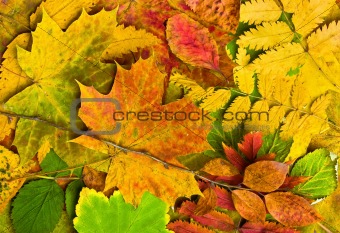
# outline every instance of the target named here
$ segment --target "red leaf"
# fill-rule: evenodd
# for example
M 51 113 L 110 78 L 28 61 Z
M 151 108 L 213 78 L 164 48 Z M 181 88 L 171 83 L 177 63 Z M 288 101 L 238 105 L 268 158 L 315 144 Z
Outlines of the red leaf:
M 209 226 L 223 231 L 230 231 L 234 229 L 234 223 L 232 219 L 227 215 L 226 214 L 215 211 L 213 211 L 207 214 L 200 216 L 195 215 L 196 204 L 192 202 L 187 201 L 183 203 L 178 212 L 191 218 L 203 225 L 205 226 Z
M 167 25 L 166 34 L 169 45 L 173 53 L 184 62 L 189 64 L 193 66 L 197 66 L 215 70 L 219 70 L 219 59 L 217 43 L 207 29 L 199 23 L 193 20 L 185 14 L 179 14 L 172 17 L 168 20 Z
M 232 185 L 237 185 L 241 184 L 243 180 L 243 176 L 239 174 L 238 175 L 230 176 L 219 176 L 213 179 L 213 180 L 218 182 L 222 182 Z
M 239 229 L 241 233 L 285 233 L 296 233 L 300 232 L 293 229 L 282 226 L 282 225 L 270 222 L 260 223 L 255 223 L 247 222 Z
M 224 151 L 227 158 L 240 172 L 243 172 L 244 170 L 248 165 L 248 164 L 241 156 L 238 152 L 234 149 L 223 144 Z
M 238 146 L 241 152 L 251 161 L 252 161 L 255 159 L 259 149 L 261 148 L 262 144 L 262 136 L 261 132 L 258 132 L 254 133 L 249 133 L 244 136 L 244 140 L 242 143 L 238 143 Z
M 224 189 L 219 187 L 215 187 L 215 189 L 214 189 L 217 196 L 217 206 L 225 209 L 232 210 L 232 211 L 236 210 L 232 200 L 231 193 Z
M 286 178 L 284 182 L 280 188 L 283 188 L 292 189 L 296 186 L 309 180 L 312 177 L 300 176 L 291 176 L 286 177 Z
M 177 221 L 167 225 L 167 227 L 168 229 L 173 231 L 176 233 L 214 233 L 214 231 L 212 231 L 204 227 L 194 223 L 185 222 L 181 221 Z

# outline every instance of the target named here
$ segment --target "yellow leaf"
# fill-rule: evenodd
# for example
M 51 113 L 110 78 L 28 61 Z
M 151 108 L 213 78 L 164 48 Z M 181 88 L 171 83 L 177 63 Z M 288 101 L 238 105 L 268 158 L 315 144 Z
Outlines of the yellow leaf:
M 1 93 L 0 98 L 0 103 L 4 103 L 11 97 L 21 91 L 28 86 L 32 84 L 32 81 L 23 71 L 20 66 L 17 59 L 17 46 L 27 49 L 31 41 L 31 35 L 28 33 L 24 33 L 15 38 L 9 46 L 8 46 L 6 51 L 3 56 L 4 60 L 1 65 L 0 70 L 0 89 Z
M 4 147 L 0 145 L 0 213 L 4 210 L 9 202 L 16 194 L 23 184 L 26 179 L 20 178 L 22 174 L 27 171 L 18 165 L 20 160 L 18 155 L 10 151 Z
M 251 29 L 243 34 L 237 42 L 240 47 L 245 47 L 249 46 L 249 49 L 253 49 L 258 50 L 262 49 L 266 50 L 280 45 L 286 43 L 291 42 L 294 36 L 294 35 L 288 25 L 284 22 L 265 22 L 261 25 L 256 27 L 256 29 Z
M 293 24 L 294 22 L 295 29 L 299 34 L 305 37 L 313 31 L 316 27 L 322 23 L 324 18 L 329 14 L 331 9 L 335 4 L 335 0 L 326 0 L 322 1 L 316 0 L 301 0 L 300 4 L 297 5 L 296 9 L 292 18 Z
M 230 98 L 231 97 L 231 93 L 230 90 L 220 89 L 216 91 L 215 91 L 210 95 L 206 97 L 200 105 L 200 108 L 204 109 L 206 111 L 210 112 L 214 112 L 218 110 L 223 108 Z
M 238 96 L 240 97 L 237 97 L 226 111 L 223 118 L 224 119 L 223 124 L 224 128 L 232 129 L 244 120 L 247 119 L 249 110 L 250 110 L 251 104 L 250 100 L 248 96 L 244 97 L 242 96 Z
M 114 187 L 118 187 L 127 202 L 137 205 L 140 203 L 143 193 L 147 190 L 154 195 L 160 198 L 169 205 L 173 205 L 178 197 L 183 196 L 189 197 L 195 194 L 202 195 L 197 185 L 193 174 L 184 172 L 171 167 L 167 168 L 160 163 L 140 155 L 128 152 L 130 153 L 120 153 L 114 157 L 113 157 L 106 181 L 106 185 L 105 190 L 108 190 Z
M 282 12 L 282 11 L 273 0 L 254 0 L 250 2 L 248 0 L 246 3 L 241 5 L 240 16 L 240 21 L 247 22 L 251 24 L 255 23 L 256 24 L 260 24 L 264 21 L 267 22 L 274 21 L 278 20 Z
M 224 159 L 220 158 L 215 158 L 217 159 L 214 159 L 205 164 L 201 171 L 203 171 L 210 174 L 210 175 L 219 176 L 233 176 L 239 174 L 239 172 L 237 168 L 233 166 L 230 162 Z
M 120 24 L 114 31 L 115 37 L 111 44 L 103 53 L 101 59 L 103 61 L 111 61 L 117 58 L 121 58 L 125 54 L 133 52 L 138 52 L 138 48 L 144 48 L 158 44 L 161 41 L 157 37 L 150 33 L 147 33 L 144 29 L 137 30 L 132 26 L 124 28 L 124 26 Z
M 37 9 L 35 13 L 31 15 L 30 20 L 30 24 L 32 29 L 36 28 L 38 23 L 41 22 L 43 13 L 43 8 L 51 17 L 62 29 L 66 29 L 69 25 L 81 15 L 83 9 L 90 13 L 91 9 L 101 0 L 79 0 L 75 1 L 71 0 L 65 0 L 61 2 L 57 0 L 44 0 L 41 4 Z

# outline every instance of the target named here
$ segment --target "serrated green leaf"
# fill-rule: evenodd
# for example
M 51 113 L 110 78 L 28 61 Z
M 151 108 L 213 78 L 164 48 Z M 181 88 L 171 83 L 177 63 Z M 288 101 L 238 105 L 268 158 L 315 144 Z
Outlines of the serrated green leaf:
M 134 233 L 146 232 L 144 233 L 163 232 L 170 232 L 166 229 L 166 225 L 169 221 L 169 217 L 166 213 L 168 209 L 167 204 L 146 191 L 143 196 L 141 202 L 136 210 L 131 204 L 125 203 L 123 197 L 119 191 L 116 191 L 109 199 L 103 194 L 92 189 L 84 188 L 80 194 L 79 202 L 76 208 L 77 217 L 74 220 L 75 229 L 80 233 L 121 233 L 125 232 Z
M 279 132 L 277 130 L 274 134 L 270 134 L 263 137 L 263 142 L 257 156 L 259 157 L 272 153 L 276 154 L 275 161 L 282 162 L 284 162 L 290 151 L 291 145 L 292 147 L 293 140 L 285 141 L 281 140 L 279 136 Z
M 78 201 L 80 192 L 85 185 L 84 184 L 81 180 L 78 180 L 71 182 L 67 187 L 65 195 L 66 201 L 66 210 L 70 219 L 76 218 L 75 207 Z
M 13 203 L 12 217 L 14 226 L 16 233 L 41 233 L 52 232 L 55 227 L 60 220 L 64 203 L 64 195 L 63 191 L 54 180 L 39 180 L 37 181 L 33 181 L 24 186 L 20 191 Z
M 292 192 L 301 195 L 314 199 L 318 198 L 322 198 L 329 195 L 336 189 L 337 185 L 336 170 L 335 168 L 337 161 L 332 161 L 330 156 L 330 152 L 325 149 L 319 149 L 315 151 L 306 155 L 295 163 L 291 171 L 290 176 L 311 176 L 312 178 L 304 183 L 300 184 L 293 189 Z

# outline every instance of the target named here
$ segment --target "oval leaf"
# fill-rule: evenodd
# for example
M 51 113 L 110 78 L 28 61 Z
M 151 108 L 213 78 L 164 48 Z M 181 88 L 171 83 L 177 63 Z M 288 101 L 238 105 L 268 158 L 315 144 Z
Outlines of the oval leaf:
M 219 59 L 217 43 L 209 32 L 208 29 L 203 26 L 197 22 L 193 20 L 184 14 L 179 14 L 172 17 L 168 20 L 167 25 L 166 34 L 169 45 L 173 53 L 184 62 L 189 64 L 193 66 L 197 66 L 215 70 L 219 70 Z
M 295 227 L 302 226 L 306 226 L 321 220 L 321 217 L 316 211 L 309 203 L 307 200 L 299 196 L 293 194 L 289 192 L 275 192 L 265 196 L 265 201 L 267 208 L 269 212 L 275 219 L 281 223 L 286 226 Z
M 265 221 L 266 213 L 265 205 L 260 197 L 254 193 L 246 190 L 234 190 L 232 193 L 232 198 L 236 209 L 242 217 L 250 221 L 259 222 L 263 222 Z
M 244 179 L 243 184 L 256 191 L 263 192 L 270 192 L 274 191 L 280 187 L 284 183 L 287 174 L 289 170 L 289 166 L 285 164 L 273 161 L 260 161 L 255 163 L 248 166 L 245 171 Z

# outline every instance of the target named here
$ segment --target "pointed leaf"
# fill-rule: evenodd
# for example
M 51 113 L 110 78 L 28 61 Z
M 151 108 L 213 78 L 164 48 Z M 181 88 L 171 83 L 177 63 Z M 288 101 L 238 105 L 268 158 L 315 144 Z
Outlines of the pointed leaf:
M 239 172 L 243 172 L 245 168 L 246 168 L 248 164 L 241 156 L 236 150 L 223 144 L 224 151 L 227 158 L 239 171 Z
M 244 136 L 243 142 L 238 144 L 238 146 L 241 152 L 251 161 L 252 161 L 255 159 L 258 152 L 262 145 L 262 136 L 261 132 L 258 132 L 254 133 L 249 133 Z
M 230 210 L 236 210 L 232 199 L 231 193 L 229 192 L 225 189 L 219 187 L 215 187 L 214 189 L 217 196 L 217 203 L 216 203 L 218 207 Z

